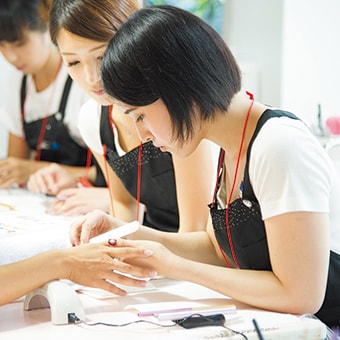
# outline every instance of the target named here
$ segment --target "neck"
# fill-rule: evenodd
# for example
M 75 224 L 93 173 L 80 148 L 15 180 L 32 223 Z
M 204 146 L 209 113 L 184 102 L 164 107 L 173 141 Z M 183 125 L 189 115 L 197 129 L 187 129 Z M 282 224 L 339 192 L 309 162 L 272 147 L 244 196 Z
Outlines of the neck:
M 239 93 L 234 96 L 227 112 L 220 113 L 213 122 L 209 122 L 207 132 L 206 138 L 211 140 L 222 148 L 228 153 L 232 154 L 238 151 L 241 135 L 242 135 L 246 119 L 250 108 L 251 110 L 245 134 L 245 150 L 254 131 L 257 122 L 262 113 L 265 109 L 265 106 L 259 103 L 255 102 L 251 108 L 252 101 L 245 93 Z
M 33 75 L 33 78 L 37 92 L 43 91 L 45 89 L 55 80 L 60 68 L 61 62 L 61 58 L 58 51 L 56 47 L 51 47 L 51 49 L 48 57 L 45 64 L 44 65 L 39 71 L 39 72 Z

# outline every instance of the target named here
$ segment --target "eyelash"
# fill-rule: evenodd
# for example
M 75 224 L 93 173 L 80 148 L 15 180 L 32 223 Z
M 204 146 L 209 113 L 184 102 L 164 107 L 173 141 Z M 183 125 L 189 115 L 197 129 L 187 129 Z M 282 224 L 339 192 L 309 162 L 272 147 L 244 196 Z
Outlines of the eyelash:
M 79 61 L 74 61 L 76 62 L 70 62 L 66 65 L 69 67 L 72 67 L 77 65 L 78 63 L 79 65 Z M 101 62 L 103 58 L 102 56 L 101 56 L 97 58 L 99 62 L 100 61 Z
M 78 62 L 71 62 L 67 64 L 68 67 L 72 67 L 78 64 Z
M 139 115 L 136 119 L 136 123 L 140 122 L 144 120 L 144 115 L 143 114 Z

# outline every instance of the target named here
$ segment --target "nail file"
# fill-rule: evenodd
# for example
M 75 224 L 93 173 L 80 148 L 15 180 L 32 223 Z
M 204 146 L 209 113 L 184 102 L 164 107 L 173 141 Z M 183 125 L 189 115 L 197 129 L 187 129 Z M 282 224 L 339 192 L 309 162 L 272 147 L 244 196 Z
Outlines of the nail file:
M 97 236 L 90 239 L 89 243 L 96 243 L 108 241 L 110 239 L 118 239 L 130 234 L 138 230 L 139 226 L 139 222 L 138 221 L 134 221 L 129 223 L 128 223 L 117 228 Z

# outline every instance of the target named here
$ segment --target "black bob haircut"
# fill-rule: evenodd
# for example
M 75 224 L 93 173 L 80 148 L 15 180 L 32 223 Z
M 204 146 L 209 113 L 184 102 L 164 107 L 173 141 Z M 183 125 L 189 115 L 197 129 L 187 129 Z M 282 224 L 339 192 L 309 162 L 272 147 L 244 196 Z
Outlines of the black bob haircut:
M 152 103 L 159 99 L 163 101 L 169 112 L 174 130 L 174 139 L 183 142 L 192 136 L 194 121 L 214 119 L 216 112 L 227 111 L 232 98 L 241 89 L 241 77 L 239 68 L 231 52 L 219 34 L 205 22 L 189 12 L 172 6 L 163 5 L 144 8 L 132 14 L 111 39 L 102 61 L 102 77 L 104 89 L 112 98 L 132 106 L 144 106 Z
M 46 32 L 48 28 L 46 22 L 42 17 L 40 11 L 40 0 L 1 0 L 0 5 L 0 41 L 15 42 L 25 40 L 25 30 L 33 31 Z

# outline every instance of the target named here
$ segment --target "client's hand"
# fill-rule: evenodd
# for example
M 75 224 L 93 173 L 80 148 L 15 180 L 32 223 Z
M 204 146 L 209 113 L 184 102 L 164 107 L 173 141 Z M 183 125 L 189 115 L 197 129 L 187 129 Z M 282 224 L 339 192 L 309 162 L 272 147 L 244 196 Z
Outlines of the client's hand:
M 76 283 L 90 287 L 94 287 L 104 289 L 118 295 L 124 295 L 127 293 L 113 284 L 114 283 L 131 286 L 142 287 L 146 284 L 145 280 L 139 280 L 135 278 L 147 278 L 154 277 L 156 273 L 145 267 L 143 268 L 123 262 L 123 260 L 130 260 L 136 258 L 144 258 L 152 255 L 152 251 L 141 247 L 115 247 L 115 240 L 111 240 L 112 244 L 108 243 L 94 244 L 88 244 L 66 249 L 60 250 L 58 256 L 60 263 L 60 272 L 58 276 L 67 278 Z M 127 274 L 133 278 L 121 274 Z
M 121 258 L 121 260 L 134 266 L 137 266 L 146 270 L 150 270 L 160 275 L 164 275 L 169 277 L 176 278 L 177 269 L 181 267 L 185 260 L 181 257 L 175 254 L 169 250 L 166 246 L 159 242 L 152 241 L 146 240 L 129 240 L 120 238 L 115 241 L 112 245 L 119 248 L 124 247 L 140 249 L 148 249 L 152 252 L 152 256 L 148 257 L 137 257 Z

